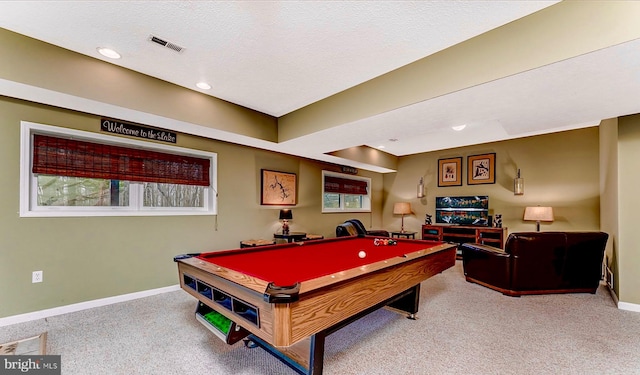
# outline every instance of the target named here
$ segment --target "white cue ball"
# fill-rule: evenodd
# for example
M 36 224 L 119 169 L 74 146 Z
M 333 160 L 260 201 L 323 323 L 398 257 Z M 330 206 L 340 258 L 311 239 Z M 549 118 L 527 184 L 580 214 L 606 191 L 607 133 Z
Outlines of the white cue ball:
M 361 258 L 365 258 L 366 256 L 366 252 L 364 251 L 360 251 L 358 254 L 359 257 Z

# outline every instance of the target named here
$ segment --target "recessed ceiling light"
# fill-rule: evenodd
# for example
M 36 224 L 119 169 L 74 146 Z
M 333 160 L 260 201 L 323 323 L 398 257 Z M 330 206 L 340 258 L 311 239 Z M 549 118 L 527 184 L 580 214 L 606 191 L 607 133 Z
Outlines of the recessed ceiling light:
M 199 82 L 195 85 L 199 88 L 204 90 L 208 90 L 211 89 L 211 86 L 205 82 Z
M 381 145 L 376 148 L 380 149 L 384 149 L 386 147 L 383 145 Z
M 102 47 L 98 47 L 97 50 L 100 54 L 106 57 L 114 59 L 118 59 L 121 58 L 121 55 L 117 52 L 111 49 Z
M 466 128 L 466 125 L 460 125 L 458 126 L 452 126 L 452 129 L 456 131 L 460 131 Z

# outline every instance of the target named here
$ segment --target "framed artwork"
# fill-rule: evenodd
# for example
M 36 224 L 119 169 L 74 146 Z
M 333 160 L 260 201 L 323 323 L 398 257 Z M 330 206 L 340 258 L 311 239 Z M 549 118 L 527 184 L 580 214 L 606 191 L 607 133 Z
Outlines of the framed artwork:
M 271 205 L 292 206 L 296 204 L 296 174 L 262 169 L 261 172 L 261 205 Z
M 456 158 L 440 159 L 438 161 L 438 187 L 455 186 L 462 186 L 462 157 L 454 157 Z
M 490 153 L 486 154 L 469 156 L 467 163 L 467 185 L 484 184 L 491 184 L 495 183 L 495 153 Z

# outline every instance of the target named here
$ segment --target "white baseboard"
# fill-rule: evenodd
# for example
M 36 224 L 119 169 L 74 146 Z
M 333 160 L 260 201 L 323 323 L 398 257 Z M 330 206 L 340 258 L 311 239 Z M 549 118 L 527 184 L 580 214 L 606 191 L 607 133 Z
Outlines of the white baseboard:
M 149 290 L 127 294 L 105 298 L 63 306 L 23 314 L 0 318 L 0 327 L 36 320 L 83 310 L 132 300 L 169 292 L 180 290 L 180 285 L 175 285 L 171 286 Z
M 611 296 L 614 301 L 614 302 L 618 309 L 636 312 L 640 312 L 640 304 L 637 304 L 625 302 L 620 302 L 616 294 L 612 288 L 608 287 Z
M 617 306 L 618 306 L 619 309 L 624 310 L 636 312 L 640 312 L 640 304 L 636 304 L 624 302 L 618 302 Z

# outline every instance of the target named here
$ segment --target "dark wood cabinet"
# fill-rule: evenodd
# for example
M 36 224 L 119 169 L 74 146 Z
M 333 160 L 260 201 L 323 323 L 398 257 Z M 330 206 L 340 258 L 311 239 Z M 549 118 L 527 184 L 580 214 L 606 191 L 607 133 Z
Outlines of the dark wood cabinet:
M 508 232 L 506 228 L 485 227 L 477 226 L 445 225 L 447 224 L 437 224 L 433 225 L 422 225 L 422 240 L 431 240 L 449 242 L 461 244 L 471 242 L 476 243 L 480 243 L 500 248 L 504 248 L 504 241 Z

